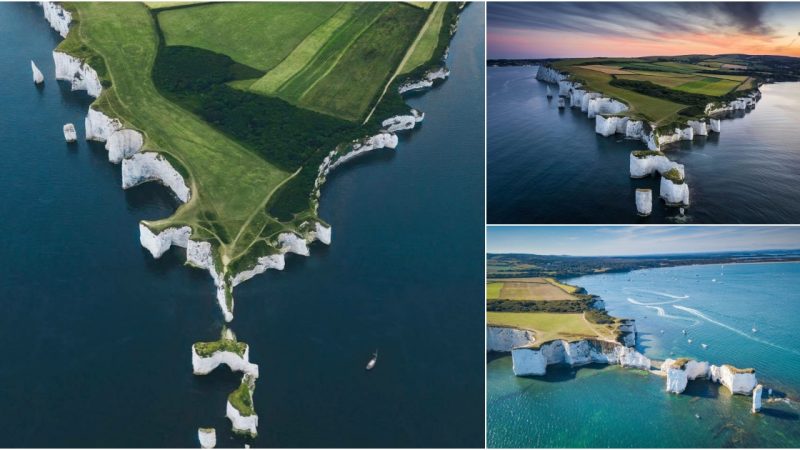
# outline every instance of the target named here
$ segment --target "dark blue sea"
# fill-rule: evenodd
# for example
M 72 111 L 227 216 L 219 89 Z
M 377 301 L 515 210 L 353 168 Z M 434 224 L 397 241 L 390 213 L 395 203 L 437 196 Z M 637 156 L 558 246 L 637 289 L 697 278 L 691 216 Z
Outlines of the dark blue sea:
M 408 102 L 427 113 L 421 129 L 403 137 L 397 151 L 380 151 L 337 169 L 323 189 L 320 215 L 333 226 L 332 246 L 313 245 L 311 257 L 290 256 L 285 271 L 264 274 L 237 287 L 234 332 L 251 346 L 251 360 L 261 366 L 254 399 L 260 426 L 253 446 L 314 447 L 484 446 L 484 228 L 483 7 L 479 2 L 466 8 L 448 60 L 453 75 L 446 83 Z M 165 217 L 177 206 L 166 190 L 154 183 L 122 191 L 119 166 L 110 164 L 102 145 L 83 142 L 83 118 L 92 99 L 55 80 L 51 52 L 61 39 L 43 19 L 41 8 L 32 4 L 0 3 L 0 155 L 0 345 L 4 354 L 0 370 L 0 447 L 197 447 L 197 427 L 217 427 L 218 447 L 242 446 L 246 441 L 233 437 L 225 413 L 226 396 L 239 385 L 240 376 L 224 368 L 204 377 L 192 375 L 190 351 L 193 341 L 216 339 L 223 323 L 216 302 L 209 274 L 183 266 L 185 252 L 172 250 L 156 261 L 138 243 L 138 220 Z M 75 145 L 64 144 L 62 124 L 75 123 L 80 139 Z M 39 90 L 31 82 L 30 58 L 37 63 L 47 78 Z M 377 347 L 380 355 L 376 369 L 366 373 L 363 366 Z

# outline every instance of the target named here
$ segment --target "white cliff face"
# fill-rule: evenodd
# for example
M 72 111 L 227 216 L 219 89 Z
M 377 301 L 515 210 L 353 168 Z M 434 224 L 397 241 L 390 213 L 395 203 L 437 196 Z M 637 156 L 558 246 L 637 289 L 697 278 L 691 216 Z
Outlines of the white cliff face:
M 72 123 L 68 123 L 63 126 L 63 131 L 66 142 L 75 142 L 77 139 L 77 134 L 74 126 Z
M 509 352 L 518 347 L 524 347 L 532 344 L 535 340 L 533 332 L 514 328 L 498 327 L 487 327 L 487 351 L 500 352 Z
M 701 120 L 699 121 L 693 121 L 689 120 L 688 124 L 692 129 L 695 136 L 708 136 L 708 126 L 706 122 Z
M 216 444 L 216 432 L 214 428 L 198 428 L 198 437 L 201 447 L 205 449 L 215 448 Z
M 283 253 L 287 253 L 289 252 L 304 256 L 308 256 L 310 254 L 306 240 L 292 233 L 281 233 L 278 237 L 278 242 Z
M 85 120 L 86 139 L 106 142 L 113 133 L 122 128 L 122 126 L 119 120 L 110 118 L 103 113 L 90 107 Z
M 192 347 L 192 361 L 193 373 L 196 375 L 205 375 L 216 369 L 219 365 L 224 364 L 228 366 L 231 371 L 244 373 L 250 375 L 254 378 L 258 378 L 259 374 L 259 370 L 258 365 L 249 362 L 249 346 L 245 350 L 243 356 L 240 356 L 234 352 L 224 351 L 215 352 L 210 356 L 205 357 L 198 354 L 194 345 Z
M 716 115 L 723 114 L 739 110 L 747 110 L 755 107 L 757 102 L 761 96 L 760 91 L 756 91 L 746 96 L 738 98 L 727 103 L 710 103 L 705 106 L 705 113 L 708 115 Z
M 608 98 L 599 97 L 597 98 L 590 99 L 587 108 L 587 114 L 589 118 L 592 118 L 599 114 L 613 115 L 622 113 L 628 110 L 626 105 L 616 100 Z
M 128 158 L 139 151 L 142 147 L 143 143 L 143 138 L 142 134 L 136 131 L 127 129 L 122 129 L 112 133 L 106 142 L 105 148 L 108 150 L 108 157 L 110 162 L 115 163 L 120 163 L 123 159 Z
M 685 390 L 688 383 L 688 379 L 685 371 L 679 368 L 672 367 L 668 367 L 665 372 L 666 374 L 666 391 L 671 393 L 680 394 Z M 661 372 L 664 372 L 663 367 Z
M 44 79 L 42 72 L 39 69 L 31 59 L 32 76 L 35 84 L 39 84 L 43 83 Z
M 689 186 L 684 182 L 678 185 L 668 178 L 662 177 L 660 185 L 660 197 L 670 206 L 690 206 L 689 195 Z
M 752 408 L 752 413 L 756 413 L 760 411 L 762 406 L 761 398 L 762 396 L 763 386 L 760 384 L 758 384 L 753 391 Z
M 719 383 L 725 386 L 734 394 L 740 394 L 749 395 L 757 385 L 757 381 L 755 373 L 738 373 L 735 369 L 728 365 L 717 366 L 711 365 L 709 371 L 712 381 Z
M 278 270 L 283 270 L 285 266 L 285 258 L 283 253 L 276 254 L 259 257 L 255 266 L 247 270 L 237 273 L 231 282 L 232 286 L 236 286 L 250 279 L 259 274 L 263 273 L 267 270 L 271 269 Z
M 71 13 L 65 10 L 59 5 L 55 3 L 47 1 L 42 1 L 41 6 L 43 7 L 45 19 L 49 22 L 50 26 L 60 34 L 62 38 L 66 38 L 69 31 L 69 26 L 72 19 Z
M 226 409 L 226 417 L 231 421 L 233 430 L 234 432 L 248 434 L 253 437 L 257 436 L 258 416 L 255 414 L 248 416 L 242 416 L 236 408 L 228 401 Z
M 542 81 L 556 84 L 560 81 L 565 80 L 567 76 L 554 69 L 549 67 L 539 66 L 536 74 L 536 78 Z
M 627 124 L 629 120 L 627 117 L 612 116 L 607 118 L 601 115 L 597 115 L 596 120 L 595 129 L 596 133 L 600 134 L 606 137 L 619 133 L 620 134 L 626 133 L 627 128 Z
M 359 143 L 353 144 L 351 151 L 340 157 L 325 169 L 325 174 L 342 164 L 365 153 L 375 150 L 375 149 L 388 148 L 395 149 L 398 143 L 398 137 L 392 133 L 381 133 L 368 138 Z
M 700 378 L 708 378 L 710 371 L 710 366 L 708 362 L 692 360 L 690 360 L 685 366 L 686 373 L 689 380 L 694 380 Z
M 635 194 L 635 201 L 638 214 L 642 216 L 649 216 L 652 211 L 652 190 L 648 189 L 636 189 Z
M 666 388 L 667 392 L 679 394 L 685 390 L 689 380 L 694 380 L 700 378 L 707 378 L 709 375 L 709 362 L 699 362 L 695 360 L 689 360 L 681 367 L 676 366 L 676 360 L 668 359 L 661 365 L 661 372 L 666 375 Z
M 431 88 L 436 80 L 444 80 L 449 76 L 450 72 L 446 67 L 442 67 L 437 69 L 426 72 L 422 79 L 413 81 L 409 81 L 399 86 L 398 91 L 401 94 L 411 91 Z
M 140 223 L 139 225 L 140 235 L 140 244 L 149 251 L 154 258 L 160 258 L 172 245 L 176 245 L 180 247 L 186 248 L 191 234 L 191 229 L 187 226 L 179 228 L 168 228 L 156 235 L 146 226 Z
M 674 168 L 684 177 L 684 166 L 670 160 L 662 153 L 655 155 L 649 155 L 638 157 L 632 152 L 629 158 L 630 178 L 641 178 L 650 176 L 656 173 L 663 174 Z
M 540 345 L 539 349 L 529 348 L 512 348 L 512 359 L 515 375 L 519 376 L 534 375 L 544 375 L 547 365 L 554 364 L 568 364 L 572 366 L 577 366 L 592 363 L 616 364 L 629 368 L 636 368 L 646 370 L 650 369 L 651 361 L 633 348 L 622 345 L 618 343 L 593 340 L 581 340 L 573 342 L 569 342 L 562 340 L 557 340 Z
M 644 135 L 644 127 L 642 121 L 628 120 L 626 124 L 625 134 L 626 138 L 638 139 L 642 139 Z
M 122 159 L 122 185 L 123 189 L 127 189 L 145 182 L 152 181 L 158 181 L 163 185 L 171 189 L 178 199 L 184 203 L 189 201 L 190 197 L 190 191 L 183 178 L 162 155 L 150 152 L 132 154 L 130 158 Z
M 547 362 L 541 352 L 533 349 L 525 348 L 512 349 L 512 359 L 513 371 L 516 376 L 538 376 L 546 374 Z
M 717 133 L 721 132 L 721 120 L 719 119 L 715 119 L 711 118 L 713 119 L 709 119 L 709 124 L 710 130 Z
M 55 64 L 56 79 L 65 80 L 71 82 L 71 90 L 85 90 L 91 96 L 98 98 L 103 88 L 95 70 L 77 58 L 62 52 L 53 51 L 53 56 Z
M 318 222 L 315 225 L 315 238 L 321 242 L 326 245 L 330 245 L 331 241 L 331 237 L 332 231 L 331 227 L 327 227 Z

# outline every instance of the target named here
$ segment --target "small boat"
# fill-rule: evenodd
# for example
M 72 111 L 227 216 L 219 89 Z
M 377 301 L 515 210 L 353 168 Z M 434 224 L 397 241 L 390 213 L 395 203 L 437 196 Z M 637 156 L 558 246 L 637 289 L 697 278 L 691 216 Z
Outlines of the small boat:
M 692 339 L 688 339 L 687 341 L 690 345 L 692 343 Z
M 686 335 L 687 333 L 687 332 L 684 328 L 682 331 L 682 334 Z
M 365 369 L 367 370 L 371 370 L 375 367 L 377 360 L 378 355 L 378 351 L 377 348 L 375 352 L 374 352 L 372 357 L 368 362 Z
M 716 282 L 717 281 L 715 277 L 713 280 L 712 278 L 712 282 Z
M 755 328 L 755 324 L 753 324 L 752 331 L 754 333 L 756 333 L 758 331 L 756 327 Z
M 699 414 L 695 414 L 695 418 L 698 419 L 700 419 L 701 418 Z
M 704 349 L 707 349 L 708 345 L 704 343 L 701 343 L 701 347 Z
M 660 333 L 663 334 L 664 332 L 664 330 L 660 330 Z

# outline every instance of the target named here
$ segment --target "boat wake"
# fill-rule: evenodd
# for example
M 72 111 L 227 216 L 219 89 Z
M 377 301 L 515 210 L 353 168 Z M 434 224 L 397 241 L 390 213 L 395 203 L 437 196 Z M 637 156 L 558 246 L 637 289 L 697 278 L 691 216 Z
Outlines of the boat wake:
M 627 299 L 630 303 L 641 306 L 647 306 L 662 305 L 676 303 L 681 301 L 684 299 L 677 299 L 668 301 L 658 302 L 646 302 L 648 303 L 638 301 L 632 298 L 628 297 Z
M 707 321 L 718 326 L 725 328 L 733 332 L 753 341 L 795 354 L 800 355 L 800 351 L 790 349 L 756 337 L 744 331 L 735 328 L 731 326 L 713 319 L 697 310 L 683 306 L 677 305 L 673 305 L 674 308 L 681 310 Z
M 691 322 L 695 325 L 699 323 L 696 319 L 685 317 L 678 316 L 667 314 L 664 308 L 659 306 L 652 306 L 661 304 L 674 303 L 675 301 L 659 303 L 645 303 L 639 302 L 631 298 L 627 298 L 628 302 L 640 306 L 656 310 L 659 317 L 670 319 L 681 320 Z
M 645 289 L 630 288 L 629 290 L 631 291 L 654 294 L 665 297 L 679 300 L 688 299 L 690 295 L 685 295 L 679 296 L 671 294 L 658 291 L 645 290 Z M 655 302 L 650 304 L 656 304 Z

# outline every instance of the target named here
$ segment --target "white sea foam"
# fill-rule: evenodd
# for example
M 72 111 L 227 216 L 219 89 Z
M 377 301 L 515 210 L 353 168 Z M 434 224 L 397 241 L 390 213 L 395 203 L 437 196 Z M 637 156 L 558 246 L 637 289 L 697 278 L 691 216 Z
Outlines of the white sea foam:
M 685 299 L 689 298 L 689 295 L 684 295 L 680 296 L 662 292 L 658 291 L 654 291 L 643 289 L 630 288 L 629 290 L 639 292 L 655 294 L 657 295 L 675 299 Z
M 658 316 L 668 319 L 682 320 L 692 322 L 694 326 L 699 323 L 696 319 L 691 318 L 672 315 L 666 313 L 665 309 L 659 306 L 651 306 L 656 304 L 651 303 L 645 303 L 639 302 L 631 298 L 627 298 L 628 302 L 637 305 L 656 310 Z M 673 302 L 666 302 L 662 304 L 670 303 L 675 303 Z M 656 303 L 661 304 L 663 303 Z

